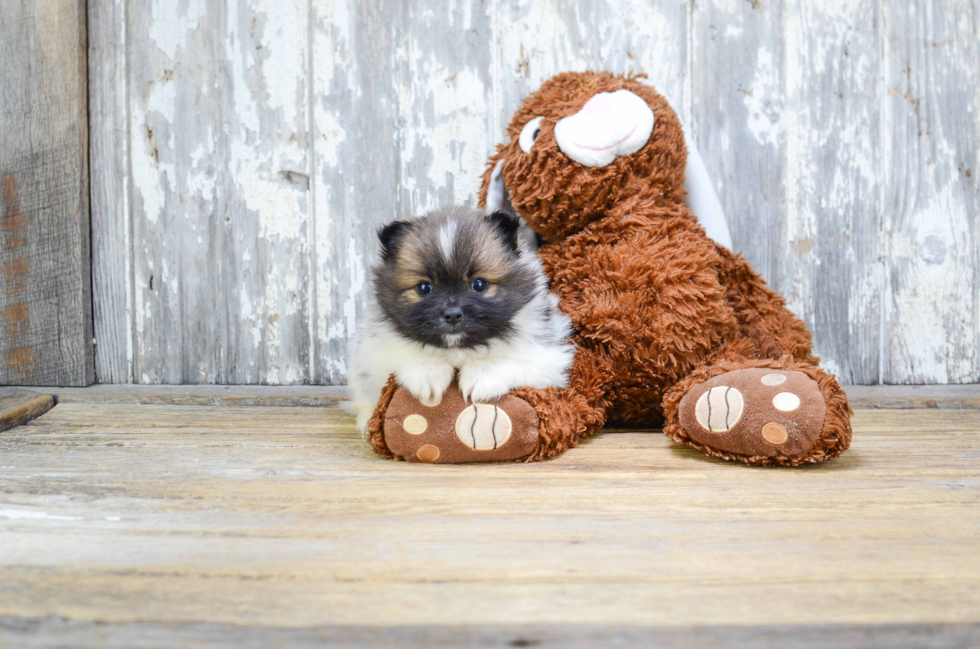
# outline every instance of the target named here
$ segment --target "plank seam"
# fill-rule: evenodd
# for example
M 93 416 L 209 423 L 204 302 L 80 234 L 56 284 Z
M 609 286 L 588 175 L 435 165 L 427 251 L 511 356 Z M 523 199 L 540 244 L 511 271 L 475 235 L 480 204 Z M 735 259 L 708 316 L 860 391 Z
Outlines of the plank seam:
M 318 316 L 318 291 L 319 277 L 317 261 L 316 217 L 316 138 L 314 105 L 316 76 L 314 72 L 315 14 L 312 0 L 307 0 L 307 142 L 306 146 L 308 159 L 309 191 L 308 203 L 309 207 L 307 232 L 309 249 L 307 262 L 309 266 L 308 285 L 308 329 L 309 330 L 307 384 L 318 384 L 316 360 L 319 356 L 317 352 L 318 342 L 317 330 Z

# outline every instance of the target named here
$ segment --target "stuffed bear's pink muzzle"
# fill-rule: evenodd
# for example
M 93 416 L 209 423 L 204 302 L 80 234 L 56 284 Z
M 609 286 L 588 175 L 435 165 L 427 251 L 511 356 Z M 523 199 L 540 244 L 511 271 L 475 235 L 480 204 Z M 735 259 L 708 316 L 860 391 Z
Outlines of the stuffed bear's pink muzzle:
M 557 121 L 554 131 L 557 143 L 561 151 L 574 161 L 588 167 L 606 166 L 621 155 L 628 155 L 640 150 L 648 141 L 653 130 L 654 120 L 653 111 L 645 101 L 629 90 L 622 89 L 612 93 L 602 92 L 595 95 L 576 113 Z

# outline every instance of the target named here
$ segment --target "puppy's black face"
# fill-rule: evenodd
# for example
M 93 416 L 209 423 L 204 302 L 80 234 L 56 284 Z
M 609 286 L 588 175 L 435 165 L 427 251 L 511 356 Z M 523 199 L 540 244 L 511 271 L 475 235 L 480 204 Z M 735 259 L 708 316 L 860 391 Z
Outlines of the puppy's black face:
M 416 342 L 446 348 L 472 348 L 506 336 L 513 331 L 515 315 L 539 292 L 539 270 L 523 258 L 518 242 L 519 220 L 502 212 L 486 216 L 480 212 L 466 208 L 454 207 L 438 210 L 416 221 L 396 221 L 378 232 L 382 243 L 382 262 L 375 270 L 375 286 L 379 305 L 385 315 L 401 335 Z

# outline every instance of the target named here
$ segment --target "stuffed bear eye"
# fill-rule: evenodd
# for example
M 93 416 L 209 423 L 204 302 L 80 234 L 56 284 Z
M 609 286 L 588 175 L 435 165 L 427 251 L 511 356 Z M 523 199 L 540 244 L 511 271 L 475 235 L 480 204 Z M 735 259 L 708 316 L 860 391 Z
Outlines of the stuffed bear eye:
M 417 284 L 416 289 L 417 293 L 422 296 L 426 295 L 430 293 L 432 289 L 432 286 L 429 282 L 423 281 Z
M 536 139 L 540 133 L 540 128 L 544 118 L 540 116 L 532 119 L 523 127 L 519 137 L 519 147 L 526 153 L 530 153 L 532 147 Z
M 488 287 L 488 281 L 482 278 L 478 278 L 471 281 L 471 286 L 473 290 L 479 293 L 482 293 L 486 291 Z

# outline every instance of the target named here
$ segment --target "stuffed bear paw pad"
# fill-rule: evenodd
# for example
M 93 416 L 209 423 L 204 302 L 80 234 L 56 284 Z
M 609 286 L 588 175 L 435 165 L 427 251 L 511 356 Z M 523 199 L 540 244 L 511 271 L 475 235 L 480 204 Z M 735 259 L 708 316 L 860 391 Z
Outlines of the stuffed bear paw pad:
M 386 445 L 395 455 L 407 461 L 431 463 L 465 463 L 511 461 L 530 455 L 536 448 L 538 440 L 538 417 L 534 410 L 526 401 L 510 394 L 487 402 L 473 404 L 465 402 L 457 385 L 453 383 L 437 402 L 426 405 L 401 387 L 394 394 L 386 412 L 383 431 Z
M 749 368 L 721 373 L 690 389 L 680 402 L 679 422 L 685 433 L 696 443 L 729 453 L 752 457 L 789 458 L 806 456 L 820 440 L 826 415 L 825 401 L 817 383 L 803 372 L 765 368 Z

